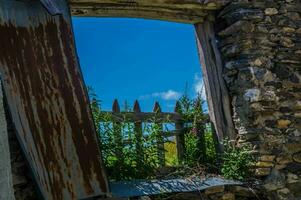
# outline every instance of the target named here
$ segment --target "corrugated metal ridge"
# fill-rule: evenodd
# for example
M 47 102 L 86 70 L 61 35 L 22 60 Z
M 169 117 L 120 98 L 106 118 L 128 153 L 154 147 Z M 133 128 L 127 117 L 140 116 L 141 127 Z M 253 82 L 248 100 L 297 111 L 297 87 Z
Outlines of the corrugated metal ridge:
M 204 190 L 213 187 L 227 185 L 242 185 L 243 183 L 239 181 L 228 180 L 220 178 L 214 177 L 215 178 L 202 179 L 198 178 L 190 179 L 180 179 L 158 180 L 140 180 L 126 181 L 110 182 L 110 186 L 113 197 L 117 197 L 124 198 L 142 196 L 149 196 L 162 194 L 167 193 L 180 193 L 195 192 Z

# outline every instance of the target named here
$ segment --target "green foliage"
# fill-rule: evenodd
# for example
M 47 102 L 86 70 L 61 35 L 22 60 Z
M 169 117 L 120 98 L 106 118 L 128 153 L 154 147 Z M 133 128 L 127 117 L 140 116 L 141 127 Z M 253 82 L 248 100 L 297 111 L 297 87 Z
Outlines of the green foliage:
M 224 143 L 224 152 L 222 156 L 223 164 L 221 171 L 224 177 L 229 179 L 242 180 L 242 181 L 247 179 L 250 175 L 250 169 L 251 167 L 254 163 L 254 159 L 252 155 L 250 153 L 249 149 L 245 147 L 237 147 L 229 141 L 226 140 Z
M 199 157 L 202 155 L 198 155 L 198 148 L 197 143 L 198 145 L 198 140 L 196 136 L 196 135 L 191 132 L 185 134 L 185 157 L 184 164 L 190 166 L 190 167 L 194 166 L 198 163 Z
M 211 169 L 215 171 L 216 171 L 217 167 L 217 151 L 213 136 L 213 131 L 211 126 L 207 126 L 206 129 L 205 135 L 206 155 L 206 159 L 205 161 L 207 166 Z
M 156 117 L 149 123 L 144 123 L 141 132 L 143 136 L 138 138 L 136 132 L 134 123 L 127 122 L 127 116 L 123 114 L 123 118 L 122 122 L 112 122 L 113 120 L 109 114 L 104 114 L 101 111 L 101 106 L 96 94 L 90 88 L 89 91 L 91 102 L 91 108 L 97 132 L 101 143 L 100 148 L 101 148 L 103 161 L 108 173 L 110 179 L 115 180 L 140 179 L 145 178 L 150 178 L 154 176 L 155 172 L 159 165 L 157 143 L 158 138 L 162 131 L 162 126 L 156 123 Z M 128 112 L 133 110 L 128 105 L 125 101 L 124 110 Z M 138 149 L 136 144 L 140 144 L 140 149 Z M 168 142 L 167 140 L 162 142 Z
M 199 94 L 196 99 L 190 99 L 186 94 L 181 97 L 179 101 L 179 107 L 178 112 L 182 114 L 186 120 L 191 121 L 191 123 L 185 123 L 184 127 L 187 132 L 185 134 L 185 158 L 182 163 L 178 163 L 176 148 L 175 142 L 171 138 L 167 139 L 162 137 L 162 129 L 168 130 L 167 124 L 163 124 L 157 123 L 157 119 L 156 115 L 149 123 L 143 123 L 141 135 L 137 134 L 137 129 L 135 129 L 135 124 L 131 122 L 127 122 L 127 117 L 124 113 L 122 122 L 117 122 L 112 119 L 110 114 L 104 114 L 101 109 L 101 101 L 99 101 L 97 95 L 89 88 L 89 93 L 91 101 L 91 107 L 97 131 L 101 145 L 102 157 L 110 179 L 115 180 L 140 179 L 151 178 L 155 177 L 156 171 L 160 165 L 160 160 L 158 154 L 158 142 L 164 143 L 165 157 L 167 164 L 173 166 L 178 165 L 178 167 L 185 166 L 193 167 L 199 164 L 215 165 L 216 161 L 216 153 L 211 130 L 209 125 L 204 126 L 204 122 L 205 116 L 202 108 L 203 102 Z M 126 101 L 123 111 L 130 112 L 132 110 Z
M 184 117 L 187 120 L 193 121 L 193 123 L 186 123 L 185 126 L 188 131 L 185 135 L 185 149 L 186 147 L 185 155 L 185 159 L 183 164 L 187 165 L 191 167 L 195 166 L 200 163 L 206 165 L 210 167 L 216 165 L 217 155 L 212 134 L 213 134 L 210 124 L 203 124 L 206 117 L 204 113 L 203 108 L 204 101 L 201 96 L 200 92 L 195 99 L 190 99 L 186 93 L 180 98 L 179 102 L 180 108 L 180 112 Z
M 212 169 L 217 168 L 217 154 L 210 124 L 204 125 L 203 121 L 205 117 L 202 107 L 203 101 L 200 95 L 195 99 L 190 99 L 186 94 L 181 97 L 179 101 L 179 107 L 178 112 L 182 114 L 186 120 L 193 122 L 191 123 L 185 123 L 184 126 L 187 131 L 185 134 L 185 158 L 182 163 L 178 163 L 175 142 L 160 138 L 162 131 L 162 124 L 156 123 L 156 116 L 152 119 L 150 123 L 144 123 L 141 132 L 144 136 L 138 139 L 134 123 L 128 123 L 124 114 L 122 122 L 114 122 L 110 115 L 101 113 L 101 103 L 91 88 L 88 88 L 90 96 L 92 113 L 94 118 L 96 128 L 101 144 L 102 157 L 108 172 L 110 179 L 117 180 L 134 179 L 151 178 L 155 176 L 156 169 L 159 167 L 158 150 L 158 139 L 165 143 L 166 157 L 168 165 L 175 165 L 179 164 L 183 166 L 193 167 L 199 164 L 203 164 Z M 254 161 L 247 148 L 242 147 L 238 148 L 233 145 L 228 141 L 224 141 L 224 152 L 221 158 L 222 162 L 221 173 L 226 178 L 240 180 L 244 180 L 248 178 L 250 174 L 250 166 L 252 166 Z M 124 111 L 130 111 L 132 110 L 128 105 L 126 101 L 124 107 Z M 140 144 L 140 149 L 137 149 L 137 144 Z

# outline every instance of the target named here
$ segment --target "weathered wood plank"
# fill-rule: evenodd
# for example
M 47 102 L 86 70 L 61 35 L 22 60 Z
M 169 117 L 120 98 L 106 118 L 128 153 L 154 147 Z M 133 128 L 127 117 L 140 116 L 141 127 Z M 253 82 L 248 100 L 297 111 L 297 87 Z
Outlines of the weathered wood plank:
M 116 113 L 108 111 L 101 111 L 102 115 L 107 116 L 109 116 L 110 120 L 114 121 L 127 122 L 152 122 L 155 120 L 154 119 L 159 122 L 166 123 L 173 123 L 177 121 L 181 121 L 184 120 L 182 116 L 180 114 L 174 113 L 160 113 L 142 112 L 138 113 L 132 112 L 124 112 Z
M 156 122 L 168 123 L 187 122 L 185 123 L 192 122 L 193 122 L 193 119 L 184 119 L 182 115 L 178 113 L 160 112 L 162 113 L 144 112 L 137 113 L 133 112 L 124 112 L 116 113 L 109 111 L 103 111 L 100 113 L 104 116 L 108 116 L 108 120 L 110 121 L 129 122 L 153 122 L 155 118 Z M 205 118 L 204 123 L 208 123 L 209 121 L 209 115 L 205 115 Z
M 134 124 L 134 131 L 136 135 L 135 134 L 136 141 L 135 139 L 136 144 L 135 144 L 137 156 L 137 161 L 136 159 L 138 169 L 140 169 L 143 164 L 142 162 L 144 162 L 143 142 L 142 122 L 143 121 L 136 121 Z M 136 100 L 134 104 L 134 105 L 133 109 L 135 113 L 140 113 L 141 111 L 140 106 L 138 101 Z
M 116 121 L 118 122 L 113 122 L 113 131 L 114 147 L 115 155 L 117 159 L 118 163 L 117 167 L 122 167 L 123 159 L 124 161 L 123 150 L 123 143 L 122 126 L 121 122 L 120 122 Z M 112 110 L 115 113 L 120 113 L 120 107 L 118 102 L 116 98 L 113 103 Z
M 222 162 L 221 157 L 222 153 L 221 144 L 220 146 L 220 141 L 218 139 L 217 134 L 215 128 L 215 126 L 213 122 L 210 122 L 210 126 L 212 133 L 213 140 L 215 148 L 215 151 L 217 155 L 217 165 L 220 165 Z
M 161 122 L 155 121 L 155 125 L 156 127 L 155 129 L 157 133 L 156 132 L 157 151 L 159 161 L 159 165 L 161 166 L 165 166 L 165 153 L 164 142 L 164 138 L 162 134 L 163 130 L 163 124 Z M 153 107 L 153 112 L 157 114 L 161 113 L 161 108 L 158 102 L 155 102 L 154 109 Z
M 228 1 L 223 0 L 219 0 L 215 1 L 211 0 L 210 1 L 190 0 L 132 0 L 134 1 L 121 0 L 117 1 L 113 0 L 68 0 L 71 8 L 71 12 L 73 16 L 83 16 L 106 17 L 130 17 L 139 18 L 156 19 L 194 24 L 195 23 L 202 22 L 204 18 L 208 13 L 208 11 L 217 10 Z
M 63 15 L 51 16 L 39 1 L 0 0 L 0 73 L 2 77 L 5 93 L 19 142 L 32 171 L 36 182 L 41 192 L 42 198 L 46 200 L 77 199 L 102 195 L 107 192 L 108 186 L 101 162 L 101 157 L 86 90 L 80 70 L 77 58 L 68 6 L 66 0 L 55 0 Z
M 224 82 L 222 73 L 223 69 L 222 59 L 217 47 L 215 34 L 213 24 L 213 22 L 207 20 L 203 23 L 195 25 L 196 33 L 198 44 L 199 54 L 201 62 L 203 75 L 207 97 L 210 119 L 214 123 L 218 136 L 219 140 L 222 141 L 226 136 L 233 140 L 236 136 L 235 129 L 232 121 L 230 100 L 225 82 Z
M 177 135 L 176 136 L 176 141 L 177 153 L 177 157 L 180 165 L 184 159 L 185 155 L 185 135 L 183 134 L 179 134 Z M 175 124 L 175 129 L 181 131 L 185 130 L 184 129 L 184 123 L 181 121 L 177 121 Z M 177 100 L 176 105 L 174 111 L 176 113 L 182 114 L 181 113 L 180 103 Z
M 206 124 L 200 119 L 198 119 L 198 116 L 195 116 L 194 123 L 196 133 L 197 137 L 197 144 L 198 162 L 200 163 L 204 163 L 206 160 L 206 147 L 205 132 L 205 128 Z M 201 101 L 199 98 L 197 102 L 196 101 L 195 109 L 198 110 L 202 110 L 202 106 Z

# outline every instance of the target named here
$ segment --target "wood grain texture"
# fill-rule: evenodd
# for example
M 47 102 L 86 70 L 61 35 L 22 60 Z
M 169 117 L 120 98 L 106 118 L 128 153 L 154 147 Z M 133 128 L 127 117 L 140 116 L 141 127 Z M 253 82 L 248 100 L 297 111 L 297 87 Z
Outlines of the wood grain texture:
M 123 0 L 69 0 L 69 4 L 71 9 L 72 16 L 83 16 L 106 17 L 121 17 L 138 18 L 155 19 L 178 22 L 194 24 L 195 23 L 202 22 L 205 16 L 207 16 L 208 12 L 221 8 L 227 1 L 223 0 L 219 0 L 215 1 L 211 0 L 147 0 L 131 0 L 133 1 Z
M 62 15 L 51 16 L 39 1 L 0 0 L 0 72 L 8 105 L 18 139 L 41 193 L 43 199 L 48 200 L 78 199 L 102 195 L 107 192 L 108 186 L 101 160 L 100 152 L 86 90 L 78 63 L 68 6 L 65 0 L 56 0 L 58 7 L 62 11 Z
M 227 137 L 231 139 L 235 139 L 236 135 L 235 129 L 233 123 L 231 112 L 230 98 L 229 97 L 227 88 L 222 76 L 223 72 L 223 66 L 221 56 L 217 47 L 217 42 L 214 31 L 213 22 L 207 20 L 203 23 L 195 25 L 198 44 L 199 54 L 200 57 L 203 75 L 207 97 L 210 119 L 214 123 L 217 134 L 220 142 Z
M 177 155 L 179 163 L 180 165 L 185 158 L 185 135 L 183 134 L 179 134 L 177 135 L 176 136 L 176 141 Z M 178 130 L 184 130 L 184 125 L 183 121 L 176 121 L 175 125 L 175 129 Z M 177 100 L 176 105 L 174 111 L 176 113 L 181 114 L 181 109 L 179 100 L 178 102 Z M 184 133 L 183 131 L 182 133 Z

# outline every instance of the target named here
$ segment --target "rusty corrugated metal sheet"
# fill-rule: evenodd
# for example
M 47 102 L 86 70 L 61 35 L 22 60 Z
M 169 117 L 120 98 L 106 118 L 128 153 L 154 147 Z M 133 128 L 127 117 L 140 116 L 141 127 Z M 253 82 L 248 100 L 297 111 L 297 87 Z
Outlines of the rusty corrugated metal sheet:
M 0 71 L 11 114 L 16 128 L 17 134 L 27 159 L 33 172 L 38 185 L 44 198 L 48 200 L 73 199 L 78 199 L 105 194 L 107 190 L 107 181 L 102 167 L 97 140 L 86 92 L 76 55 L 72 28 L 67 6 L 65 0 L 57 0 L 56 3 L 63 14 L 58 16 L 51 16 L 38 0 L 0 0 Z

